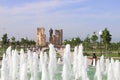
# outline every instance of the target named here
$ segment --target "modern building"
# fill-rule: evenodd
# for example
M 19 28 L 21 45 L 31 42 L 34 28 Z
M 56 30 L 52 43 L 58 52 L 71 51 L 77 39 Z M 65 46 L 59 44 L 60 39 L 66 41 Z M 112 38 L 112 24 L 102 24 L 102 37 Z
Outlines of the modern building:
M 42 26 L 41 28 L 37 28 L 36 35 L 36 45 L 39 46 L 45 46 L 46 44 L 46 39 L 45 30 Z

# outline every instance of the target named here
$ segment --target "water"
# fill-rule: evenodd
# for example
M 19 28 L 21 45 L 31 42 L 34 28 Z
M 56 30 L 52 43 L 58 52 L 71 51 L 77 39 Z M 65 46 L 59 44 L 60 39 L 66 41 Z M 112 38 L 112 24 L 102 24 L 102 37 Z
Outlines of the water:
M 51 43 L 49 46 L 50 50 L 49 51 L 49 55 L 47 55 L 47 53 L 42 51 L 38 52 L 31 52 L 29 49 L 26 54 L 21 48 L 20 55 L 17 53 L 20 53 L 16 50 L 12 50 L 10 46 L 6 51 L 6 54 L 3 55 L 3 57 L 1 69 L 0 80 L 120 80 L 120 75 L 119 77 L 120 71 L 120 63 L 117 59 L 116 61 L 113 59 L 105 59 L 103 55 L 102 57 L 101 55 L 100 60 L 98 60 L 96 65 L 88 65 L 88 60 L 87 56 L 83 56 L 83 47 L 81 44 L 79 47 L 75 47 L 74 51 L 73 60 L 73 62 L 71 58 L 70 45 L 66 45 L 63 55 L 63 62 L 61 62 L 57 63 L 56 54 L 56 52 L 54 47 Z
M 71 73 L 72 69 L 71 68 L 70 55 L 70 45 L 66 45 L 66 46 L 63 57 L 63 65 L 62 76 L 62 80 L 71 80 L 72 74 L 71 75 L 72 71 Z
M 63 68 L 63 65 L 62 64 L 58 64 L 58 66 L 57 66 L 57 72 L 55 73 L 54 80 L 62 80 L 62 76 L 61 75 L 62 75 L 62 68 Z M 93 80 L 94 79 L 94 74 L 95 74 L 95 67 L 92 66 L 89 66 L 89 69 L 87 70 L 87 74 L 88 74 L 89 80 Z M 39 78 L 39 80 L 44 80 L 40 78 L 42 77 L 42 73 L 40 72 L 38 73 L 38 78 Z M 27 73 L 27 76 L 28 76 L 28 80 L 30 80 L 31 74 L 30 73 Z M 72 80 L 76 80 L 74 79 L 74 76 L 72 76 Z M 81 79 L 78 79 L 78 80 L 81 80 Z M 47 76 L 46 78 L 49 77 Z M 105 78 L 104 80 L 106 80 Z M 45 79 L 44 79 L 45 80 Z
M 49 46 L 50 51 L 49 49 L 49 58 L 48 69 L 50 80 L 53 80 L 53 78 L 55 74 L 57 67 L 57 65 L 56 52 L 54 47 L 51 43 Z

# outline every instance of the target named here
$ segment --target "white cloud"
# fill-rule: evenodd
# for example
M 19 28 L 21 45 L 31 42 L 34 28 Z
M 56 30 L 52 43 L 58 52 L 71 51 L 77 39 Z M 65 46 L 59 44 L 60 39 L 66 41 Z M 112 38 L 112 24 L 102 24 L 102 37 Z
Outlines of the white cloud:
M 89 11 L 93 9 L 92 8 L 88 6 L 78 7 L 78 8 L 66 10 L 67 9 L 60 9 L 59 11 L 59 8 L 66 7 L 66 6 L 80 3 L 85 1 L 87 0 L 48 0 L 50 1 L 45 1 L 34 3 L 25 4 L 21 6 L 11 7 L 0 7 L 0 22 L 3 24 L 10 25 L 11 23 L 11 25 L 15 23 L 20 24 L 18 23 L 25 23 L 26 20 L 26 22 L 35 23 L 39 22 L 44 23 L 50 23 L 55 21 L 55 22 L 59 21 L 63 21 L 73 19 L 77 19 L 77 20 L 81 18 L 82 20 L 82 18 L 101 19 L 107 19 L 112 17 L 113 18 L 120 18 L 118 14 L 116 14 L 116 15 L 109 12 L 110 13 L 106 12 L 96 13 L 92 13 Z M 53 10 L 56 9 L 55 11 Z M 21 24 L 23 25 L 25 24 Z
M 50 15 L 47 13 L 46 13 L 47 11 L 57 7 L 63 6 L 63 5 L 67 4 L 67 2 L 65 3 L 62 2 L 61 4 L 60 1 L 49 1 L 45 2 L 35 3 L 26 4 L 22 6 L 12 7 L 2 7 L 1 5 L 0 10 L 0 26 L 8 28 L 5 30 L 0 31 L 3 33 L 7 32 L 12 34 L 11 35 L 15 34 L 14 35 L 20 34 L 21 36 L 26 35 L 32 37 L 31 35 L 35 34 L 35 33 L 32 27 L 36 26 L 34 25 L 42 24 L 46 24 L 51 22 L 51 18 L 52 19 L 56 16 Z M 24 29 L 26 27 L 31 27 L 27 29 L 28 28 Z M 24 30 L 26 31 L 23 31 Z
M 56 0 L 49 0 L 51 1 L 46 1 L 34 3 L 30 3 L 22 5 L 22 6 L 8 7 L 2 7 L 1 5 L 0 10 L 0 12 L 5 13 L 14 14 L 12 15 L 23 13 L 35 12 L 34 13 L 47 11 L 49 9 L 57 8 L 58 7 L 62 7 L 66 5 L 77 3 L 85 0 L 73 0 L 75 1 L 69 0 L 62 0 L 64 1 Z
M 54 13 L 54 10 L 49 16 L 49 11 L 56 8 L 65 6 L 66 5 L 74 4 L 85 0 L 73 0 L 75 1 L 69 0 L 62 0 L 64 1 L 56 0 L 49 0 L 51 1 L 46 1 L 34 3 L 25 4 L 21 6 L 9 7 L 2 7 L 1 5 L 0 10 L 0 22 L 2 22 L 4 24 L 12 24 L 16 22 L 20 23 L 18 22 L 22 21 L 21 22 L 24 20 L 31 20 L 31 18 L 34 23 L 33 19 L 34 20 L 40 18 L 40 20 L 44 20 L 48 18 L 48 19 L 54 17 L 52 18 L 57 17 L 58 17 L 62 14 L 60 12 L 62 11 L 56 10 L 58 11 Z M 63 14 L 61 17 L 64 16 Z M 66 11 L 63 13 L 64 14 Z

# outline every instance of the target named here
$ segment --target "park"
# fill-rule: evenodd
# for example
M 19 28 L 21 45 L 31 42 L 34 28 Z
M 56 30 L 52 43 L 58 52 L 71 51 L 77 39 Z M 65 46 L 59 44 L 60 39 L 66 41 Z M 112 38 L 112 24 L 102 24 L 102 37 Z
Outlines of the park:
M 0 80 L 120 80 L 120 28 L 120 0 L 0 0 Z
M 53 44 L 49 43 L 48 46 L 41 47 L 35 46 L 35 41 L 22 38 L 19 42 L 19 45 L 18 43 L 17 45 L 18 41 L 15 41 L 15 37 L 12 37 L 12 42 L 7 42 L 9 41 L 7 38 L 7 34 L 3 35 L 2 40 L 1 52 L 3 50 L 1 54 L 1 76 L 0 80 L 120 80 L 120 75 L 119 77 L 120 71 L 120 64 L 119 59 L 120 61 L 119 47 L 119 43 L 111 43 L 112 36 L 106 27 L 101 33 L 100 36 L 100 42 L 97 42 L 98 38 L 95 32 L 93 32 L 93 34 L 90 39 L 88 34 L 84 41 L 80 40 L 80 38 L 79 37 L 73 38 L 70 40 L 64 40 L 64 43 L 59 48 L 55 47 L 54 46 Z

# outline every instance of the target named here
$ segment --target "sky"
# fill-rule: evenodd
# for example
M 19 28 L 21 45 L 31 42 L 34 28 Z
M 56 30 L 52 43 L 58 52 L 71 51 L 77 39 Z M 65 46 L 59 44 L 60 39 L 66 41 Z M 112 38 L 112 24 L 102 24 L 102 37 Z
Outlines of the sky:
M 73 37 L 78 37 L 78 36 L 83 40 L 89 33 L 90 37 L 95 31 L 98 36 L 99 36 L 99 32 L 100 30 L 104 30 L 106 28 L 109 30 L 112 36 L 112 40 L 113 42 L 117 42 L 120 41 L 120 0 L 0 0 L 0 36 L 1 38 L 3 34 L 7 33 L 9 37 L 15 36 L 18 40 L 21 38 L 26 37 L 29 39 L 37 40 L 36 39 L 36 28 L 39 27 L 44 27 L 45 29 L 45 33 L 48 40 L 49 36 L 49 29 L 52 28 L 53 30 L 58 29 L 63 29 L 63 38 L 66 39 L 70 39 Z

